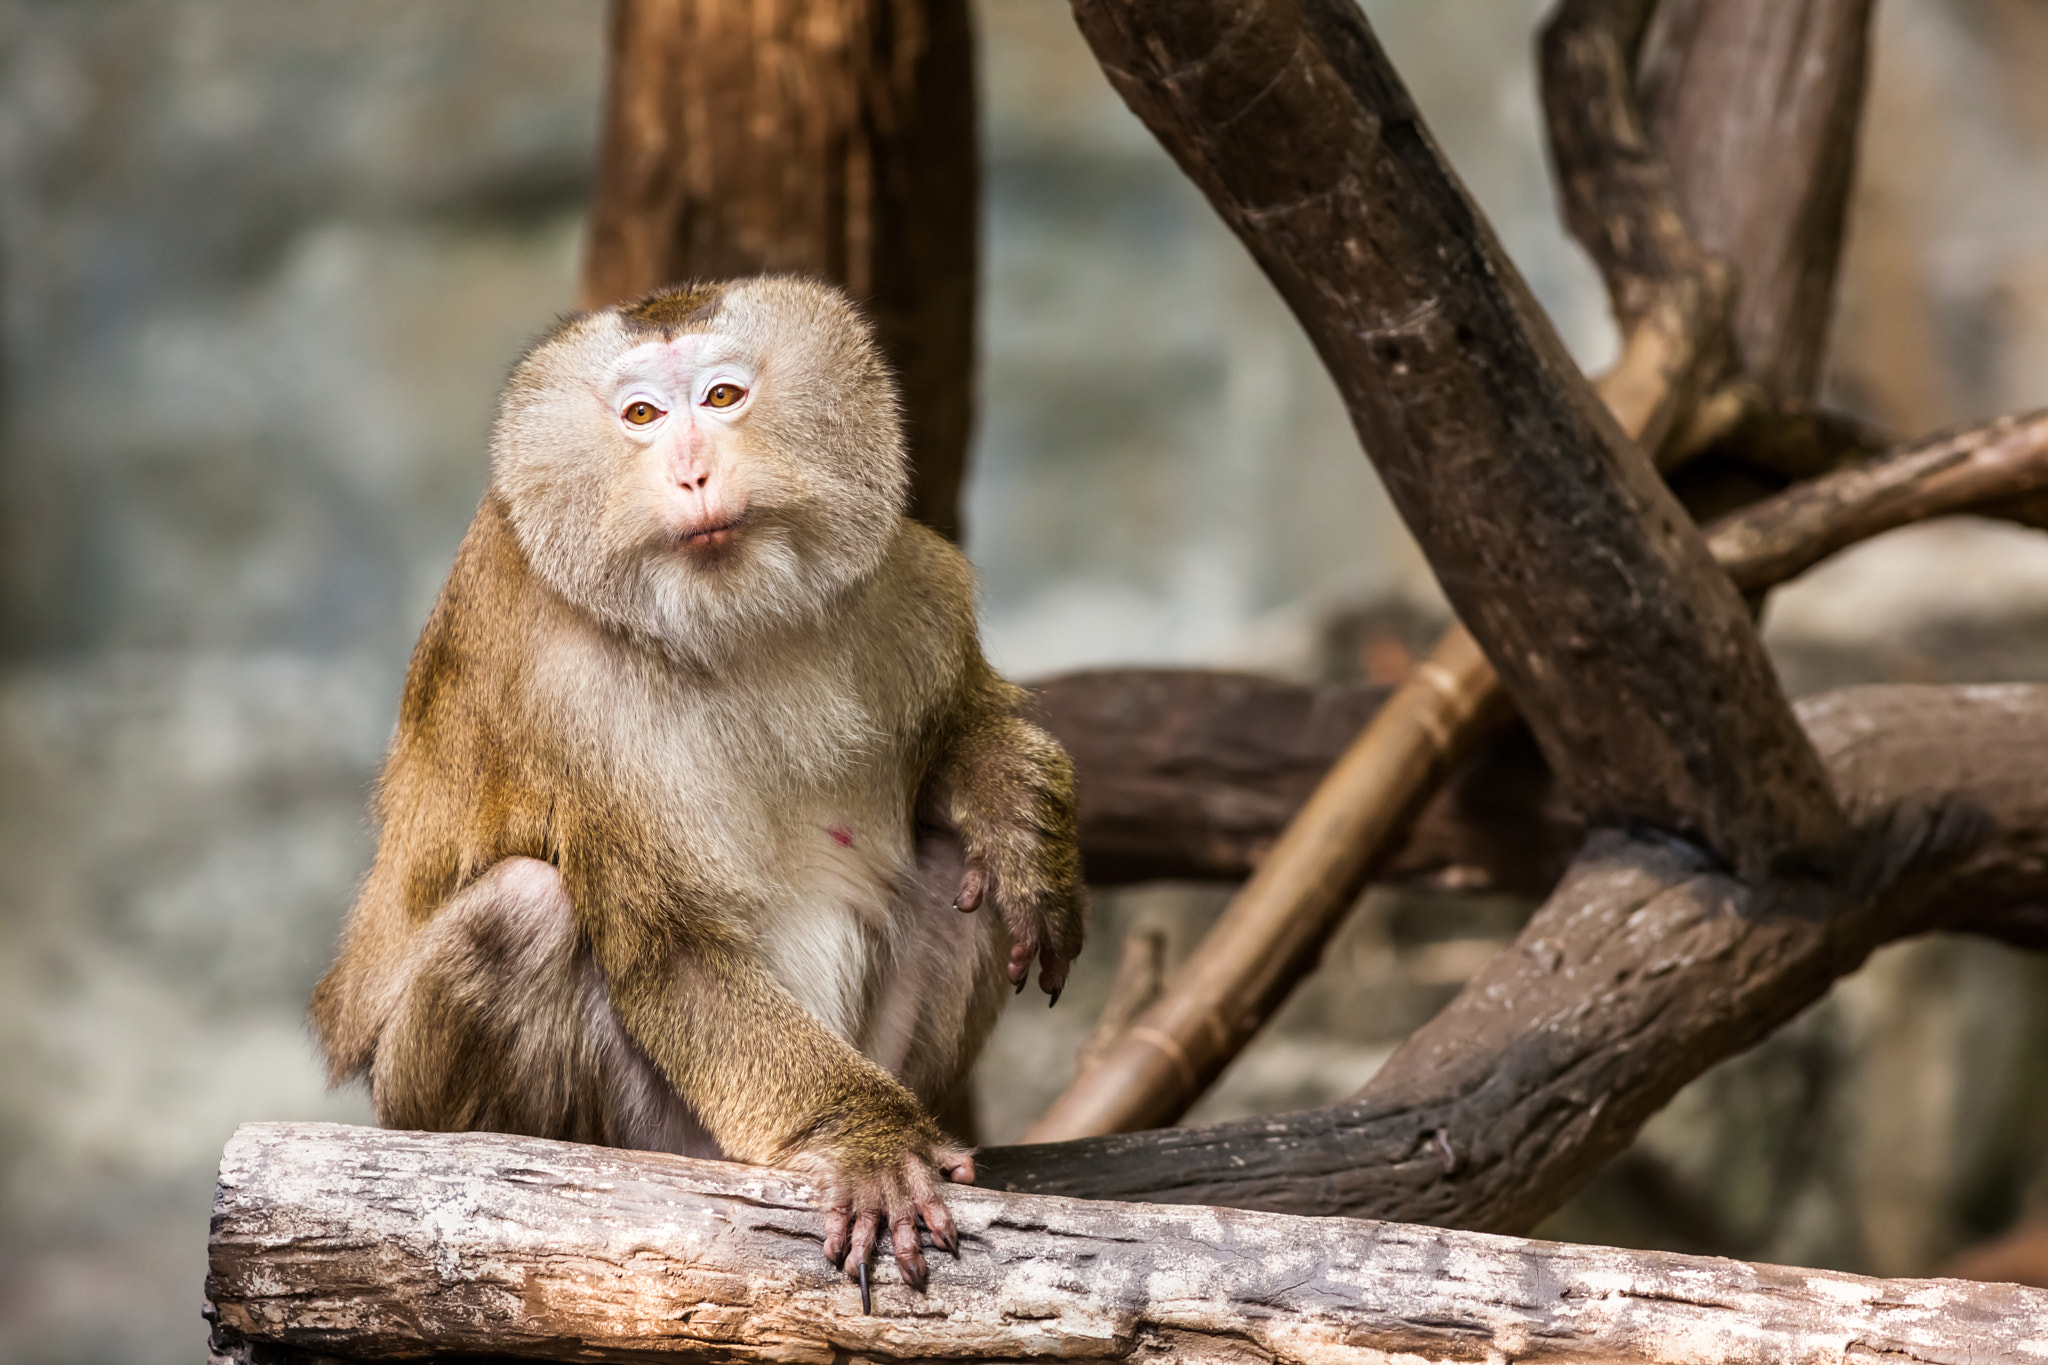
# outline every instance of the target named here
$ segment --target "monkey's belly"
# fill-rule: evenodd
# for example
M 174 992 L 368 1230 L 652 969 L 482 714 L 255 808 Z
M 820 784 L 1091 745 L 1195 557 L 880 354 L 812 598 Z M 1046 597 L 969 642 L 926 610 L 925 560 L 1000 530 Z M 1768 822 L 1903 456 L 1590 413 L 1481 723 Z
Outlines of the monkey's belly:
M 899 822 L 820 813 L 807 820 L 775 881 L 781 884 L 763 903 L 756 927 L 770 970 L 808 1012 L 859 1048 L 870 1031 L 874 1009 L 914 928 L 916 879 L 907 818 Z

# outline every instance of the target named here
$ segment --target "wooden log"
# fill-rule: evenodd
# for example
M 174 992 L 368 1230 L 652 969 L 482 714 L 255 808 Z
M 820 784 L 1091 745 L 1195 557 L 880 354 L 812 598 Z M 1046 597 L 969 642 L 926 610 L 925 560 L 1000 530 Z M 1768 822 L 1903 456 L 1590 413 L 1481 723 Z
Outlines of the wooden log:
M 228 1142 L 216 1197 L 208 1278 L 216 1361 L 400 1360 L 447 1356 L 574 1361 L 1013 1361 L 1067 1359 L 1286 1363 L 1519 1360 L 1569 1362 L 2039 1362 L 2048 1359 L 2048 1291 L 1952 1281 L 1894 1281 L 1671 1254 L 1546 1243 L 1385 1223 L 1016 1196 L 958 1187 L 947 1195 L 964 1244 L 958 1261 L 938 1260 L 927 1295 L 904 1288 L 886 1259 L 873 1269 L 873 1313 L 862 1314 L 859 1289 L 824 1263 L 814 1188 L 777 1171 L 492 1134 L 424 1135 L 319 1124 L 250 1124 Z
M 1051 678 L 1037 687 L 1037 718 L 1067 745 L 1082 776 L 1080 830 L 1089 878 L 1098 885 L 1172 878 L 1241 880 L 1252 872 L 1325 772 L 1384 702 L 1388 689 L 1360 684 L 1312 687 L 1249 675 L 1195 670 L 1103 670 Z M 1998 514 L 2048 485 L 2048 410 L 1907 444 L 1753 504 L 1708 528 L 1708 545 L 1725 572 L 1746 591 L 1774 586 L 1850 544 L 1911 521 L 1961 512 Z M 1584 835 L 1584 825 L 1563 803 L 1525 730 L 1509 729 L 1436 793 L 1378 870 L 1381 879 L 1546 894 Z
M 677 280 L 774 271 L 800 272 L 841 283 L 866 309 L 903 388 L 913 465 L 911 513 L 950 536 L 958 536 L 957 505 L 971 423 L 978 180 L 974 50 L 966 0 L 612 0 L 603 136 L 582 289 L 582 306 L 601 306 Z

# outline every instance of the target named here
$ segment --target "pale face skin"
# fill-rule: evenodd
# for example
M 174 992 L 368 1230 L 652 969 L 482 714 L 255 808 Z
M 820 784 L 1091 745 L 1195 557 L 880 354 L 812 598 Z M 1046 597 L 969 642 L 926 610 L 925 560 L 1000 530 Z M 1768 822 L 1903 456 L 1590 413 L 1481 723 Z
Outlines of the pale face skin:
M 717 334 L 687 334 L 668 341 L 649 341 L 623 354 L 613 365 L 605 389 L 620 434 L 645 454 L 637 473 L 655 500 L 662 521 L 679 547 L 688 551 L 715 550 L 732 542 L 740 534 L 751 508 L 750 490 L 737 442 L 751 407 L 759 369 L 733 340 Z

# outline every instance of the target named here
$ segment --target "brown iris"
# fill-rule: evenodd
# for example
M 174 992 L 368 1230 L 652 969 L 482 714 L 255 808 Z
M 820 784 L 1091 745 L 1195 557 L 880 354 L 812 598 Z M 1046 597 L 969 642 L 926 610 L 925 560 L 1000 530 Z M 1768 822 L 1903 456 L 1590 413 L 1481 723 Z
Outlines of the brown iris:
M 645 400 L 638 400 L 626 406 L 622 415 L 627 422 L 637 426 L 646 426 L 662 415 L 662 410 Z
M 728 408 L 740 401 L 745 395 L 746 390 L 732 383 L 720 383 L 712 386 L 705 397 L 706 405 L 716 408 Z

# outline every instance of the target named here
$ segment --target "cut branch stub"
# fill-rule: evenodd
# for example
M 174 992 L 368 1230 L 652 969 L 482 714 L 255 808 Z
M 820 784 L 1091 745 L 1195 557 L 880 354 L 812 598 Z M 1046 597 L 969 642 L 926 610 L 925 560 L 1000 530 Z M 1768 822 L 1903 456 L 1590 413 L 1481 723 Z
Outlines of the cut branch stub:
M 1462 620 L 1480 641 L 1576 805 L 1596 823 L 1641 823 L 1695 836 L 1750 877 L 1824 864 L 1843 829 L 1821 767 L 1794 721 L 1742 604 L 1681 508 L 1584 382 L 1471 201 L 1452 177 L 1364 19 L 1347 0 L 1261 6 L 1222 0 L 1074 0 L 1077 19 L 1114 85 L 1238 233 L 1297 315 L 1336 380 L 1363 443 Z
M 665 0 L 612 0 L 603 140 L 582 289 L 583 307 L 603 306 L 678 280 L 777 271 L 802 273 L 841 283 L 867 310 L 903 389 L 914 468 L 910 513 L 950 536 L 958 533 L 957 504 L 970 428 L 977 254 L 977 177 L 974 54 L 966 0 L 784 0 L 748 5 Z

